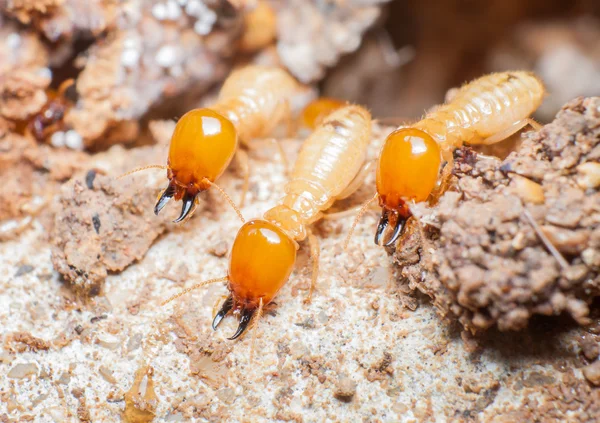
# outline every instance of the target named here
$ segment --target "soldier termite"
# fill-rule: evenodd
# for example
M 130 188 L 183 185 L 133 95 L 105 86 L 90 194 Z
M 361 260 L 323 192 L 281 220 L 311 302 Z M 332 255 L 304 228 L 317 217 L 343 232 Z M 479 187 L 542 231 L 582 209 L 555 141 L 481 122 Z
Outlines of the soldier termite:
M 453 151 L 466 143 L 473 145 L 489 145 L 506 139 L 529 124 L 538 130 L 539 125 L 529 117 L 540 105 L 546 92 L 543 84 L 532 72 L 514 71 L 486 75 L 460 88 L 449 102 L 437 108 L 415 124 L 397 129 L 387 137 L 378 158 L 376 176 L 377 194 L 362 207 L 345 242 L 346 247 L 358 219 L 372 202 L 378 198 L 382 212 L 375 236 L 375 243 L 381 245 L 386 227 L 390 226 L 394 229 L 383 246 L 393 245 L 401 234 L 407 219 L 411 215 L 408 203 L 426 201 L 436 186 L 442 159 L 451 164 Z
M 266 212 L 263 218 L 249 221 L 240 228 L 232 247 L 228 275 L 222 278 L 201 282 L 166 300 L 165 304 L 194 289 L 219 281 L 227 282 L 230 294 L 215 317 L 213 323 L 214 330 L 230 311 L 240 316 L 238 329 L 230 339 L 235 339 L 243 333 L 254 316 L 257 323 L 264 306 L 270 303 L 288 279 L 294 268 L 298 243 L 308 238 L 313 259 L 313 273 L 307 301 L 311 298 L 318 272 L 319 248 L 317 238 L 310 232 L 309 225 L 322 217 L 335 200 L 345 198 L 354 192 L 362 183 L 367 151 L 371 136 L 371 118 L 369 112 L 360 106 L 349 105 L 331 113 L 303 144 L 290 178 L 285 187 L 286 194 L 279 204 Z
M 223 85 L 216 103 L 209 108 L 194 109 L 182 116 L 177 123 L 170 142 L 167 165 L 150 165 L 127 173 L 123 176 L 148 168 L 166 168 L 169 184 L 159 197 L 154 210 L 157 215 L 172 197 L 182 201 L 182 211 L 176 222 L 180 222 L 191 216 L 196 205 L 196 196 L 213 185 L 221 192 L 234 208 L 242 220 L 241 214 L 227 195 L 215 184 L 215 180 L 222 174 L 229 165 L 235 154 L 244 169 L 248 168 L 246 152 L 238 149 L 238 142 L 251 149 L 253 145 L 253 140 L 266 136 L 280 123 L 290 119 L 289 98 L 298 91 L 299 85 L 293 77 L 281 68 L 251 65 L 232 72 Z M 248 175 L 246 171 L 242 199 L 244 198 L 248 185 Z

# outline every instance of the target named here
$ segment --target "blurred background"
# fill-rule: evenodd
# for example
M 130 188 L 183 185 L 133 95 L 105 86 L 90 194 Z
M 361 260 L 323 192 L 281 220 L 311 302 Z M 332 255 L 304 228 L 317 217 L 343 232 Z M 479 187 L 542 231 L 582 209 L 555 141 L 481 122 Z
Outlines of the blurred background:
M 323 94 L 367 104 L 377 117 L 418 117 L 428 108 L 442 101 L 447 90 L 488 72 L 519 69 L 530 69 L 538 73 L 546 83 L 549 95 L 535 117 L 548 122 L 564 103 L 580 95 L 600 95 L 600 0 L 397 0 L 389 3 L 381 16 L 380 25 L 369 31 L 358 51 L 346 57 L 330 72 L 322 83 Z
M 37 137 L 56 147 L 101 151 L 115 144 L 136 144 L 152 142 L 148 129 L 153 120 L 176 119 L 189 109 L 210 103 L 233 67 L 251 63 L 282 65 L 301 81 L 319 89 L 320 94 L 366 105 L 377 118 L 389 118 L 389 123 L 418 118 L 425 110 L 443 101 L 448 90 L 488 72 L 516 69 L 532 69 L 546 82 L 549 95 L 535 117 L 547 123 L 564 103 L 580 95 L 600 95 L 600 0 L 155 0 L 38 0 L 18 1 L 0 0 L 0 126 L 20 130 L 35 120 L 61 83 L 73 77 L 75 84 L 57 126 Z

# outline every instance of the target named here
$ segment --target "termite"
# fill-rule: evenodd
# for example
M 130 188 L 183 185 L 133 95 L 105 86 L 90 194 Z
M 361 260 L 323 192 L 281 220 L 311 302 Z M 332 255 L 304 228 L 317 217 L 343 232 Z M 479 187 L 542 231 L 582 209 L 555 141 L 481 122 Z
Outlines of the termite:
M 23 132 L 29 132 L 37 141 L 42 142 L 48 140 L 54 133 L 65 129 L 64 117 L 67 111 L 73 106 L 73 102 L 68 98 L 67 93 L 70 89 L 74 87 L 74 79 L 68 79 L 61 83 L 56 91 L 50 89 L 46 92 L 47 100 L 38 113 L 37 113 L 27 121 L 22 123 Z
M 313 131 L 323 120 L 323 119 L 332 112 L 346 105 L 345 102 L 334 98 L 324 97 L 319 97 L 308 104 L 304 109 L 302 113 L 302 124 Z
M 310 289 L 306 301 L 310 300 L 317 279 L 319 250 L 317 238 L 311 233 L 309 225 L 322 217 L 324 212 L 336 201 L 352 194 L 362 183 L 367 151 L 371 136 L 371 117 L 369 112 L 360 106 L 349 105 L 330 114 L 303 144 L 289 180 L 285 186 L 285 195 L 278 205 L 268 210 L 261 219 L 254 219 L 244 224 L 237 234 L 231 251 L 228 275 L 222 278 L 204 281 L 185 290 L 164 301 L 163 305 L 194 289 L 219 281 L 226 282 L 230 293 L 213 320 L 212 326 L 215 330 L 226 315 L 233 310 L 234 314 L 239 315 L 239 325 L 234 335 L 228 339 L 236 339 L 245 331 L 251 320 L 258 322 L 264 306 L 270 303 L 287 281 L 294 268 L 299 242 L 308 239 L 313 260 L 313 270 Z
M 264 0 L 259 0 L 254 6 L 252 10 L 248 11 L 244 16 L 244 30 L 238 44 L 239 50 L 245 53 L 255 53 L 273 44 L 277 35 L 277 19 L 274 9 Z
M 378 157 L 376 175 L 377 194 L 364 205 L 358 215 L 346 240 L 345 247 L 357 222 L 372 201 L 378 199 L 382 211 L 375 235 L 375 244 L 381 245 L 383 235 L 389 224 L 394 230 L 383 246 L 393 245 L 402 233 L 406 220 L 411 216 L 409 204 L 427 200 L 437 184 L 442 158 L 451 165 L 453 151 L 466 143 L 473 145 L 488 145 L 504 140 L 530 124 L 536 130 L 541 126 L 529 117 L 542 103 L 545 92 L 544 85 L 535 74 L 524 71 L 513 71 L 486 75 L 461 87 L 450 101 L 427 114 L 423 119 L 412 125 L 398 128 L 387 137 Z
M 215 104 L 210 107 L 191 110 L 179 119 L 174 130 L 170 143 L 167 166 L 157 165 L 146 166 L 127 173 L 123 176 L 148 168 L 166 168 L 169 181 L 167 188 L 162 191 L 155 206 L 154 213 L 158 214 L 172 197 L 182 201 L 182 212 L 175 222 L 180 222 L 191 216 L 196 205 L 197 195 L 214 185 L 234 208 L 243 222 L 241 214 L 227 195 L 215 183 L 229 165 L 235 154 L 241 165 L 246 171 L 242 197 L 242 202 L 248 187 L 247 156 L 245 152 L 238 149 L 238 141 L 250 149 L 253 140 L 266 136 L 277 126 L 290 117 L 289 101 L 292 95 L 297 92 L 299 86 L 295 79 L 281 68 L 250 65 L 235 71 L 226 79 Z

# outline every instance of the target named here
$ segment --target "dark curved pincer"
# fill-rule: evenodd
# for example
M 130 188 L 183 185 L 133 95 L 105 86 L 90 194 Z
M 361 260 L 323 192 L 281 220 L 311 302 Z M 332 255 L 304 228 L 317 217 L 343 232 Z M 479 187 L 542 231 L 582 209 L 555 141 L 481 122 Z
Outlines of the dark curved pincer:
M 155 206 L 154 211 L 155 215 L 158 215 L 159 213 L 173 196 L 175 195 L 175 188 L 174 184 L 170 183 L 166 189 L 163 192 L 157 202 Z
M 225 301 L 222 305 L 220 310 L 219 311 L 215 316 L 213 320 L 212 325 L 213 330 L 216 330 L 219 325 L 224 317 L 229 313 L 233 306 L 233 299 L 231 295 L 225 300 Z
M 180 215 L 177 219 L 172 222 L 177 223 L 178 223 L 186 219 L 189 214 L 191 213 L 194 208 L 195 199 L 195 195 L 193 196 L 187 193 L 185 193 L 182 199 L 182 210 Z
M 392 216 L 392 223 L 394 226 L 393 231 L 389 239 L 385 243 L 381 243 L 383 235 L 386 231 L 387 228 L 390 223 L 390 219 L 389 218 L 391 213 L 387 210 L 383 208 L 381 217 L 379 221 L 375 236 L 374 241 L 376 245 L 381 245 L 385 247 L 388 247 L 392 245 L 396 242 L 403 232 L 405 225 L 407 219 L 403 216 L 395 215 Z
M 398 218 L 394 227 L 393 233 L 392 234 L 390 238 L 383 246 L 386 247 L 393 245 L 398 239 L 403 232 L 405 225 L 406 219 L 404 218 Z
M 381 238 L 387 227 L 389 222 L 388 219 L 388 212 L 384 209 L 383 208 L 382 212 L 377 228 L 374 239 L 374 241 L 376 245 L 380 245 Z
M 240 320 L 239 321 L 239 325 L 235 333 L 232 337 L 228 338 L 230 340 L 234 340 L 240 336 L 247 328 L 252 319 L 253 316 L 255 312 L 255 309 L 244 309 L 241 314 Z

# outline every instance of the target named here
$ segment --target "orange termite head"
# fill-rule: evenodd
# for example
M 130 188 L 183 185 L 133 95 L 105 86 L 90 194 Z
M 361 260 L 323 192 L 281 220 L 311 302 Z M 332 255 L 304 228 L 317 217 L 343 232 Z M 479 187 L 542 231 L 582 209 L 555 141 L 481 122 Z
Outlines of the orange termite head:
M 332 98 L 324 97 L 320 97 L 308 104 L 302 112 L 302 119 L 305 126 L 312 130 L 316 129 L 330 113 L 346 105 L 346 102 Z
M 233 245 L 231 253 L 228 277 L 229 283 L 229 289 L 231 294 L 213 320 L 213 329 L 216 329 L 227 313 L 233 309 L 235 313 L 240 315 L 240 322 L 237 331 L 230 339 L 234 339 L 240 336 L 248 325 L 262 300 L 262 304 L 267 305 L 287 281 L 294 267 L 296 257 L 297 245 L 284 231 L 268 221 L 262 220 L 253 220 L 246 223 L 240 228 Z
M 412 128 L 400 128 L 389 135 L 386 139 L 378 160 L 376 175 L 376 183 L 382 214 L 375 236 L 375 243 L 379 245 L 383 233 L 390 222 L 394 228 L 391 238 L 383 245 L 388 246 L 393 244 L 401 234 L 405 221 L 411 215 L 406 201 L 422 202 L 426 200 L 436 185 L 441 161 L 441 153 L 438 143 L 426 132 Z
M 196 197 L 201 192 L 209 188 L 214 181 L 222 174 L 229 164 L 236 150 L 237 144 L 237 132 L 232 122 L 221 114 L 209 109 L 203 108 L 191 110 L 179 119 L 176 126 L 171 139 L 168 157 L 168 172 L 169 184 L 157 201 L 154 211 L 157 215 L 171 198 L 183 201 L 181 216 L 174 222 L 179 222 L 183 220 L 192 212 Z

